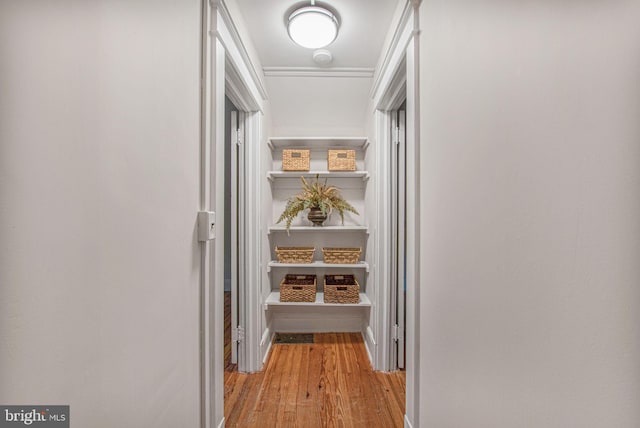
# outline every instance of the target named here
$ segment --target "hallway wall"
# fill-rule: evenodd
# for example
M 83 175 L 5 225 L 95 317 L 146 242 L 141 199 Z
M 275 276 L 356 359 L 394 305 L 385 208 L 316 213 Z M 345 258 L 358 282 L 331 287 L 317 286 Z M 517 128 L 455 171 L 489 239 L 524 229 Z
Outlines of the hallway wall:
M 199 427 L 199 251 L 195 233 L 195 215 L 199 207 L 199 83 L 200 1 L 135 0 L 125 1 L 0 1 L 0 121 L 0 404 L 70 404 L 72 427 Z
M 640 262 L 640 26 L 640 6 L 637 1 L 587 2 L 434 1 L 423 1 L 420 8 L 421 184 L 420 379 L 420 418 L 413 426 L 497 428 L 526 427 L 637 427 L 640 420 Z

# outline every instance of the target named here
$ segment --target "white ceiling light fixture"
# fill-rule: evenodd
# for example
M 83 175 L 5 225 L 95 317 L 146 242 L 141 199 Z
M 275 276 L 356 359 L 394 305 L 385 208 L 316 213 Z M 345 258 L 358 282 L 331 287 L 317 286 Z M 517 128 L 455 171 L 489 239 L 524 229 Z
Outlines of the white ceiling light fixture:
M 327 8 L 315 5 L 315 1 L 312 0 L 310 6 L 305 6 L 295 10 L 290 14 L 287 24 L 288 32 L 291 39 L 300 46 L 311 49 L 315 49 L 325 47 L 334 41 L 337 36 L 339 25 L 337 17 Z

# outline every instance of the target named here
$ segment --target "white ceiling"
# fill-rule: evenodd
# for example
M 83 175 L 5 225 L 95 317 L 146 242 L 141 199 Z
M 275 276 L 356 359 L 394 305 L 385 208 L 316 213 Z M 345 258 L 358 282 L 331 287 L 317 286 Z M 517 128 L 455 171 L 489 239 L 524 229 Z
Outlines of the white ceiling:
M 337 39 L 326 48 L 333 54 L 333 61 L 327 68 L 374 68 L 381 53 L 383 42 L 391 24 L 391 20 L 399 0 L 328 0 L 324 2 L 337 11 L 341 22 Z M 285 14 L 295 5 L 303 5 L 311 2 L 291 0 L 236 0 L 262 64 L 264 68 L 273 67 L 318 67 L 312 58 L 313 50 L 300 47 L 289 39 L 285 25 Z

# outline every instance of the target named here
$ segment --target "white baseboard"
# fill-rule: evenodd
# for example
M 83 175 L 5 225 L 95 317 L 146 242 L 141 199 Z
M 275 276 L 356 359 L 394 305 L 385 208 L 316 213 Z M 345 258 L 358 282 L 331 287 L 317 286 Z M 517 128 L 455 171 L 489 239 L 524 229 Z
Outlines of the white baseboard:
M 370 342 L 372 347 L 374 347 L 377 345 L 373 331 L 371 328 L 371 326 L 367 326 L 366 331 L 366 335 L 365 340 L 367 340 L 367 338 Z
M 368 356 L 371 364 L 374 369 L 376 369 L 376 362 L 374 359 L 375 354 L 377 345 L 374 336 L 373 332 L 370 326 L 367 326 L 365 330 L 362 333 L 363 339 Z
M 268 344 L 268 342 L 271 341 L 271 336 L 270 329 L 268 328 L 266 328 L 263 333 L 260 345 L 261 348 L 264 348 L 266 344 L 267 346 Z
M 268 344 L 267 348 L 266 348 L 262 357 L 262 361 L 263 367 L 266 362 L 272 345 L 272 341 L 271 340 Z
M 271 346 L 272 346 L 274 333 L 272 332 L 270 328 L 266 328 L 262 338 L 261 344 L 260 348 L 262 353 L 261 358 L 262 356 L 262 364 L 265 364 L 269 354 Z
M 407 415 L 405 413 L 404 420 L 404 427 L 407 428 L 413 428 L 413 426 L 410 421 Z

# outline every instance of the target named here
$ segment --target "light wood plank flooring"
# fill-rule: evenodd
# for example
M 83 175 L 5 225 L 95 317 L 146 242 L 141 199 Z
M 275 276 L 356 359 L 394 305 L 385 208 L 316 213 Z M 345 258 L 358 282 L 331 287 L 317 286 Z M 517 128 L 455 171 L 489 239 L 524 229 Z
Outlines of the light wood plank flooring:
M 232 345 L 231 341 L 232 337 L 231 326 L 231 291 L 225 291 L 224 294 L 224 365 L 225 369 L 232 369 L 231 356 L 232 351 L 231 347 Z
M 225 427 L 295 427 L 304 428 L 327 427 L 402 427 L 405 408 L 405 372 L 383 373 L 372 370 L 361 335 L 357 333 L 332 333 L 328 334 L 314 334 L 314 344 L 274 344 L 263 373 L 244 374 L 229 370 L 225 374 Z

